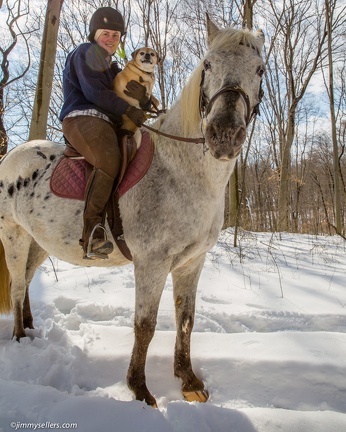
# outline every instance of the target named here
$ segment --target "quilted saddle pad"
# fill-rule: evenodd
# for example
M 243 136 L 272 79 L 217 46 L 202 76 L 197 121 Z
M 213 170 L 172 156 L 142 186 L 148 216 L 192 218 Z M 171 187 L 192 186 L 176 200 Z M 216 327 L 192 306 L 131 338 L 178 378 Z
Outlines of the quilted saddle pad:
M 87 179 L 91 166 L 85 159 L 73 159 L 63 156 L 58 163 L 52 174 L 50 182 L 50 187 L 52 192 L 59 197 L 80 200 L 84 200 L 84 195 Z M 142 142 L 135 156 L 128 166 L 122 180 L 117 189 L 119 197 L 124 195 L 127 191 L 141 180 L 147 172 L 152 162 L 154 153 L 154 145 L 148 133 L 144 131 L 142 137 Z

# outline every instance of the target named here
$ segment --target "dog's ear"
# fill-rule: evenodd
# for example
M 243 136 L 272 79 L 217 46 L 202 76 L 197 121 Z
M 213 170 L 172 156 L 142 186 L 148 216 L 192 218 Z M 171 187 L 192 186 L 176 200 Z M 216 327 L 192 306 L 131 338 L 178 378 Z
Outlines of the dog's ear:
M 131 55 L 133 60 L 135 60 L 136 57 L 139 51 L 139 49 L 135 50 L 134 53 L 133 51 Z

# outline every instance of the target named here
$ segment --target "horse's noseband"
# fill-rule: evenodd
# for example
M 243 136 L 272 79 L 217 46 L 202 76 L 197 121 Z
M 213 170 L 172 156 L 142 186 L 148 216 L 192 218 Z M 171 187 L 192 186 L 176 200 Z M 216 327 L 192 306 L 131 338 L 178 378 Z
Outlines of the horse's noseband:
M 224 93 L 233 92 L 238 93 L 242 97 L 244 102 L 246 106 L 246 126 L 250 125 L 249 124 L 256 115 L 259 114 L 259 106 L 262 100 L 264 94 L 261 85 L 260 89 L 258 98 L 259 100 L 251 112 L 250 102 L 248 94 L 239 86 L 227 86 L 223 87 L 219 90 L 208 100 L 203 88 L 204 82 L 205 72 L 206 71 L 202 70 L 200 87 L 200 91 L 199 104 L 200 114 L 202 118 L 207 116 L 211 110 L 212 106 L 215 101 L 220 95 Z

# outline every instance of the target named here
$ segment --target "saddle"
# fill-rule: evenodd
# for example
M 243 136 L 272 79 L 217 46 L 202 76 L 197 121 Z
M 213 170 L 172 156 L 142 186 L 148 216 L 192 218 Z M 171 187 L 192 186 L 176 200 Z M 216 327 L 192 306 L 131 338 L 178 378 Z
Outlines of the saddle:
M 119 174 L 115 182 L 114 189 L 107 206 L 107 220 L 115 242 L 120 250 L 127 259 L 132 260 L 131 253 L 124 239 L 122 221 L 119 208 L 119 198 L 141 180 L 147 172 L 151 165 L 154 153 L 154 145 L 148 132 L 142 131 L 142 140 L 139 148 L 136 152 L 131 145 L 131 141 L 125 135 L 121 141 L 120 149 L 122 154 L 122 163 Z M 50 190 L 56 195 L 62 198 L 81 200 L 84 201 L 85 190 L 88 178 L 94 167 L 86 161 L 73 147 L 67 145 L 63 155 L 59 161 L 52 174 L 50 181 Z

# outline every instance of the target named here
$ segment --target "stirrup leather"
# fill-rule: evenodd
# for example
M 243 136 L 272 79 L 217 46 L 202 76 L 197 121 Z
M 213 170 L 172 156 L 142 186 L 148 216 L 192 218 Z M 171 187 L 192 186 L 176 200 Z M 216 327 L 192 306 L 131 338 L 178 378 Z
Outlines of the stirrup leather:
M 93 229 L 88 240 L 87 250 L 84 256 L 85 259 L 108 259 L 108 255 L 113 251 L 113 246 L 112 242 L 108 240 L 106 230 L 104 226 L 99 222 Z M 95 243 L 95 240 L 99 240 L 93 238 L 96 229 L 100 229 L 99 228 L 103 230 L 104 236 L 103 240 L 100 239 L 100 244 L 96 246 Z M 96 250 L 93 250 L 93 246 L 96 247 Z

